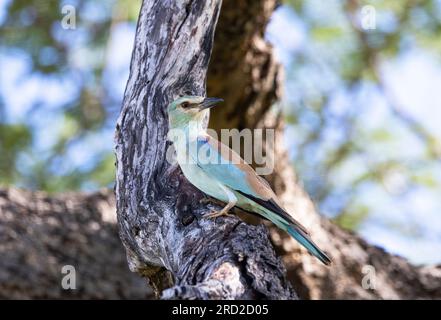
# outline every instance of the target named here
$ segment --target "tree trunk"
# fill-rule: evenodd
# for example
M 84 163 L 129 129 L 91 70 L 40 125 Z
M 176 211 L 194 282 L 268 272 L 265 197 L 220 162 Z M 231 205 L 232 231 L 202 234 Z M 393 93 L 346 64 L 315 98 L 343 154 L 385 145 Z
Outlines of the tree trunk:
M 50 197 L 40 192 L 32 192 L 13 189 L 5 190 L 0 188 L 0 299 L 139 299 L 151 297 L 153 292 L 146 286 L 146 282 L 129 271 L 122 246 L 117 234 L 115 210 L 115 200 L 110 190 L 91 194 L 73 193 L 54 197 Z M 75 289 L 64 289 L 61 282 L 67 273 L 62 273 L 64 266 L 71 266 L 75 268 Z
M 217 219 L 208 219 L 201 216 L 212 212 L 214 204 L 207 204 L 207 198 L 184 178 L 179 167 L 170 164 L 170 143 L 167 143 L 168 121 L 166 110 L 168 104 L 178 97 L 186 94 L 205 96 L 205 81 L 215 28 L 221 4 L 220 0 L 189 0 L 185 1 L 143 1 L 136 34 L 134 52 L 131 63 L 131 69 L 116 133 L 117 176 L 116 187 L 117 211 L 121 237 L 126 248 L 131 269 L 147 276 L 158 294 L 167 287 L 174 285 L 162 292 L 162 298 L 237 299 L 292 299 L 296 296 L 285 276 L 285 269 L 275 253 L 264 228 L 247 225 L 236 217 L 221 217 Z
M 192 298 L 235 297 L 235 292 L 250 290 L 242 296 L 258 298 L 294 297 L 291 289 L 285 282 L 283 266 L 278 263 L 267 240 L 265 228 L 248 226 L 235 219 L 220 218 L 215 225 L 200 216 L 208 207 L 197 200 L 204 196 L 189 185 L 181 174 L 164 162 L 166 123 L 164 105 L 177 94 L 188 91 L 202 95 L 204 75 L 209 49 L 200 50 L 201 54 L 192 60 L 185 39 L 192 35 L 190 24 L 205 18 L 207 22 L 195 31 L 191 43 L 196 51 L 209 33 L 217 9 L 215 0 L 196 6 L 197 0 L 191 5 L 158 11 L 163 19 L 170 19 L 170 26 L 161 30 L 144 5 L 140 19 L 128 86 L 117 139 L 119 143 L 119 221 L 132 269 L 150 277 L 151 283 L 158 291 L 171 285 L 172 280 L 164 265 L 175 274 L 175 288 L 164 292 L 165 297 Z M 108 192 L 93 194 L 71 194 L 55 197 L 15 190 L 0 191 L 0 297 L 48 298 L 141 297 L 146 295 L 141 283 L 127 273 L 122 252 L 112 219 L 115 213 L 113 196 Z M 276 145 L 276 166 L 274 174 L 268 178 L 289 211 L 310 229 L 313 237 L 334 259 L 334 264 L 327 268 L 322 266 L 282 232 L 270 226 L 271 239 L 287 270 L 287 276 L 300 297 L 307 299 L 441 298 L 441 267 L 415 267 L 404 260 L 368 244 L 353 233 L 342 230 L 318 214 L 311 200 L 298 184 L 282 143 Z M 281 70 L 273 56 L 271 47 L 263 39 L 264 29 L 276 4 L 276 0 L 224 0 L 216 34 L 213 55 L 208 74 L 208 95 L 223 97 L 227 102 L 212 114 L 210 126 L 214 128 L 240 128 L 273 127 L 280 133 L 283 129 L 281 118 L 267 110 L 281 96 Z M 78 290 L 66 291 L 61 289 L 61 266 L 71 264 L 77 268 Z M 167 35 L 173 33 L 172 42 L 160 37 L 147 36 L 148 26 Z M 157 91 L 158 83 L 167 82 L 171 74 L 176 76 L 175 81 Z M 265 275 L 279 277 L 275 283 L 258 281 Z M 175 62 L 165 52 L 178 53 L 183 52 Z M 160 64 L 159 73 L 147 71 Z M 271 293 L 261 292 L 267 284 Z M 253 256 L 241 255 L 253 249 Z M 231 283 L 234 287 L 225 289 L 225 283 Z M 175 71 L 182 66 L 187 72 Z M 186 62 L 197 67 L 195 72 Z M 183 21 L 179 28 L 177 20 Z

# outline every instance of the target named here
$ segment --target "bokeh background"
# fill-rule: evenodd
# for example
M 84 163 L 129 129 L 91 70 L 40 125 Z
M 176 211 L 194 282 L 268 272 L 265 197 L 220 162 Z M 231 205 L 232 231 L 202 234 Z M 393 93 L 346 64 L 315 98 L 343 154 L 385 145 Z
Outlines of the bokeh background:
M 303 184 L 323 214 L 345 228 L 358 232 L 368 241 L 407 258 L 416 264 L 441 262 L 441 0 L 394 0 L 346 1 L 292 0 L 282 2 L 274 14 L 266 33 L 285 69 L 285 95 L 278 107 L 282 108 L 287 123 L 285 137 L 291 160 Z M 0 187 L 13 186 L 56 193 L 77 190 L 91 191 L 114 186 L 113 133 L 127 78 L 140 1 L 128 0 L 0 0 Z M 75 29 L 62 29 L 62 7 L 71 4 L 76 10 Z M 363 15 L 362 8 L 367 5 L 375 9 L 375 29 L 360 32 Z

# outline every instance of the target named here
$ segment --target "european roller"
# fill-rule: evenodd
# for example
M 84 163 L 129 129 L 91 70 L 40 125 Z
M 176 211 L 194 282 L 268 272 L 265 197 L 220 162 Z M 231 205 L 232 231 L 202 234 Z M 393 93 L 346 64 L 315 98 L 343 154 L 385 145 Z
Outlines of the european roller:
M 170 138 L 173 142 L 176 151 L 178 163 L 187 179 L 198 189 L 212 197 L 226 203 L 225 207 L 219 211 L 208 214 L 207 217 L 217 217 L 223 215 L 228 215 L 228 211 L 235 206 L 247 212 L 255 213 L 269 220 L 281 229 L 288 233 L 323 263 L 327 265 L 331 263 L 330 259 L 311 239 L 308 231 L 285 210 L 266 180 L 261 177 L 235 152 L 227 146 L 216 140 L 207 133 L 204 125 L 210 108 L 224 100 L 216 98 L 206 98 L 198 96 L 184 96 L 169 104 L 168 109 L 170 132 Z

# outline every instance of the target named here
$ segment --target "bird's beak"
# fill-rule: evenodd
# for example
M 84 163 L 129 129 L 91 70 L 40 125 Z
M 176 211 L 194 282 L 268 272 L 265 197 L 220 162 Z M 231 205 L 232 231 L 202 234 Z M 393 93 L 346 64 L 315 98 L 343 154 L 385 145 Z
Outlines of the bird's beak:
M 202 110 L 214 107 L 217 104 L 224 101 L 223 99 L 219 98 L 205 98 L 202 103 L 199 104 L 199 109 Z

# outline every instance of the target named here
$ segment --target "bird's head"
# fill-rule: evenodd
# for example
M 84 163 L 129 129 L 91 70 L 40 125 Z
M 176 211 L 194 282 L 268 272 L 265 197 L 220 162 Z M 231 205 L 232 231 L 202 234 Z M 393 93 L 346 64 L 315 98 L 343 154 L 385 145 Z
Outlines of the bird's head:
M 207 98 L 200 96 L 184 96 L 177 99 L 168 105 L 168 111 L 169 119 L 171 127 L 179 127 L 187 124 L 192 121 L 199 121 L 203 119 L 206 115 L 209 109 L 214 106 L 218 103 L 223 101 L 223 99 L 215 98 Z

